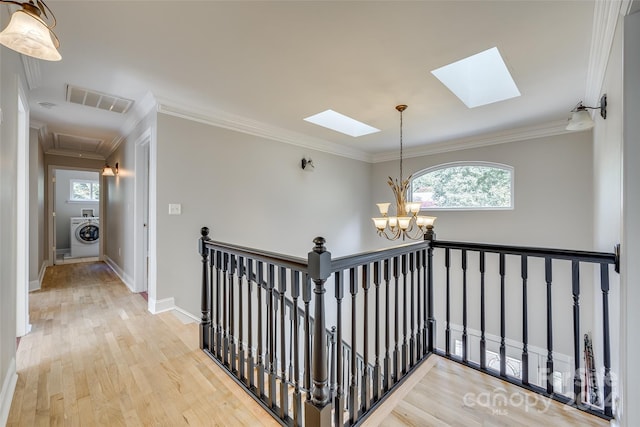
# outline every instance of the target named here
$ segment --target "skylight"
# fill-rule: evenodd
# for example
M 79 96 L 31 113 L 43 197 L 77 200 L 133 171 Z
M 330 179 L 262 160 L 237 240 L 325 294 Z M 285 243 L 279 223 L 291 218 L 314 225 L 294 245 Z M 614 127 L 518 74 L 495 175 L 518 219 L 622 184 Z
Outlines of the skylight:
M 381 131 L 378 129 L 344 115 L 329 109 L 325 111 L 303 119 L 311 123 L 348 135 L 354 137 L 358 137 Z
M 521 95 L 499 52 L 496 46 L 487 50 L 432 71 L 430 72 L 450 90 L 469 108 L 473 108 L 516 97 Z

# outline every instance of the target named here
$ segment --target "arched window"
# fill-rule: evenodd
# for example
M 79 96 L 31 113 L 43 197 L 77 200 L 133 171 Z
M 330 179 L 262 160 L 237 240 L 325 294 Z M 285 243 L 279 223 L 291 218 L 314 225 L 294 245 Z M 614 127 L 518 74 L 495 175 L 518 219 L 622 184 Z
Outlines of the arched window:
M 479 162 L 460 162 L 440 165 L 426 169 L 415 174 L 410 182 L 408 198 L 412 201 L 422 203 L 421 209 L 473 210 L 490 209 L 488 210 L 513 209 L 513 168 L 509 166 L 495 163 Z

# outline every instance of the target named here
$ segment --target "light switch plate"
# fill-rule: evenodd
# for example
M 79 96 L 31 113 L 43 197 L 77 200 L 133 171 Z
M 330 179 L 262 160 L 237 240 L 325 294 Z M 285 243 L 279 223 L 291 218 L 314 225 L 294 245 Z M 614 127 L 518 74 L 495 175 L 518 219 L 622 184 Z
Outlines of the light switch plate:
M 181 204 L 169 204 L 169 215 L 181 215 Z

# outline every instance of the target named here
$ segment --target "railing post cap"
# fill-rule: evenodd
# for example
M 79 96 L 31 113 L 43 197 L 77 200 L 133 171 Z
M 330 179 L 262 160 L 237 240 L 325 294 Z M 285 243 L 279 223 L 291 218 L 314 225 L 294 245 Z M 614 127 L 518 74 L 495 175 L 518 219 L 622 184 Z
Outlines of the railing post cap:
M 317 237 L 313 239 L 315 246 L 312 250 L 317 253 L 321 253 L 326 252 L 326 248 L 325 246 L 326 240 L 322 237 Z
M 207 237 L 209 235 L 209 231 L 210 231 L 208 227 L 202 227 L 201 229 L 201 233 L 202 237 Z
M 312 251 L 308 255 L 308 261 L 309 273 L 312 279 L 318 279 L 325 280 L 331 275 L 331 254 L 324 245 L 326 241 L 323 237 L 317 237 L 313 240 L 315 245 Z

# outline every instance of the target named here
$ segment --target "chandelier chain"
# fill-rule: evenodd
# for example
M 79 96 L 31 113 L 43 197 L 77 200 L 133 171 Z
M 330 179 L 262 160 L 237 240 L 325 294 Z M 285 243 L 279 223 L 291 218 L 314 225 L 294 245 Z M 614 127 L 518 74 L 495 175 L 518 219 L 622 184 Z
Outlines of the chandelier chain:
M 400 114 L 400 185 L 402 185 L 403 179 L 403 112 L 401 109 Z

